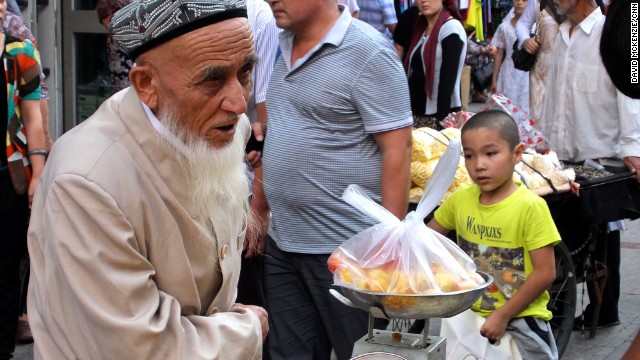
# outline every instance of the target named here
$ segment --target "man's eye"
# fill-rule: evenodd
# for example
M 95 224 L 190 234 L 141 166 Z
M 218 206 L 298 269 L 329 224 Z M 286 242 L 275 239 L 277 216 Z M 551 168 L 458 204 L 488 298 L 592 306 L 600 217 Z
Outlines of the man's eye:
M 241 69 L 240 73 L 243 74 L 251 74 L 253 70 L 253 64 L 247 64 Z
M 488 151 L 487 156 L 492 157 L 490 156 L 494 156 L 498 153 L 496 152 L 489 152 Z

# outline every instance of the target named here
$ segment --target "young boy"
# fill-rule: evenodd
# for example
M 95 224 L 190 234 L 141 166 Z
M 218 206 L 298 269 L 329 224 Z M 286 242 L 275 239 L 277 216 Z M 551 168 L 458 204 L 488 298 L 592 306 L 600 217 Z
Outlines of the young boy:
M 480 330 L 481 335 L 492 341 L 498 341 L 508 330 L 514 339 L 523 359 L 558 359 L 557 350 L 548 320 L 552 319 L 552 313 L 546 309 L 549 295 L 546 290 L 555 279 L 555 263 L 553 246 L 561 240 L 545 201 L 525 187 L 516 185 L 512 179 L 515 164 L 520 161 L 524 146 L 520 141 L 517 125 L 511 116 L 501 111 L 491 110 L 477 113 L 462 126 L 461 137 L 466 167 L 474 184 L 457 190 L 435 213 L 428 226 L 443 235 L 455 229 L 459 246 L 473 258 L 478 270 L 493 275 L 494 283 L 472 307 L 473 311 L 487 319 Z

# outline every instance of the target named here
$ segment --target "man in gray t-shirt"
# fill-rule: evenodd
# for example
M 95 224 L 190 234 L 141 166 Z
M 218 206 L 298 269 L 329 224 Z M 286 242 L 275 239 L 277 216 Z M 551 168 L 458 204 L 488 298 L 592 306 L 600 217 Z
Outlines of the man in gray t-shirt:
M 333 0 L 308 0 L 295 2 L 269 1 L 279 27 L 285 29 L 280 37 L 281 54 L 275 65 L 267 94 L 268 128 L 263 157 L 265 202 L 255 198 L 254 209 L 266 219 L 269 209 L 255 205 L 268 203 L 271 212 L 265 255 L 265 289 L 271 328 L 269 343 L 272 359 L 309 358 L 328 358 L 332 347 L 340 359 L 350 357 L 354 342 L 367 332 L 367 313 L 346 307 L 328 295 L 334 281 L 326 263 L 329 255 L 344 241 L 373 225 L 374 221 L 343 201 L 341 196 L 348 184 L 358 184 L 373 198 L 399 218 L 404 218 L 407 210 L 410 175 L 412 121 L 407 83 L 401 64 L 389 41 L 369 25 L 355 19 Z

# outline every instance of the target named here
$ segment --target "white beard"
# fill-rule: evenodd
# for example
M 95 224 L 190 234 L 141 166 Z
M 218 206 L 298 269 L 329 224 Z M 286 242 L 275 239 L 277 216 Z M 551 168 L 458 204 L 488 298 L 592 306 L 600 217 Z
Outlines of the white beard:
M 190 200 L 195 209 L 201 225 L 205 227 L 221 241 L 240 246 L 239 242 L 244 238 L 239 236 L 248 223 L 248 181 L 243 164 L 245 144 L 250 125 L 246 117 L 242 116 L 238 123 L 233 141 L 223 148 L 215 149 L 208 142 L 184 129 L 178 122 L 174 112 L 169 110 L 160 112 L 158 119 L 170 132 L 178 137 L 186 146 L 188 154 L 182 154 L 170 143 L 163 138 L 162 142 L 165 149 L 177 159 L 187 180 L 190 193 Z M 215 240 L 212 236 L 206 244 L 198 244 L 208 251 L 214 248 Z

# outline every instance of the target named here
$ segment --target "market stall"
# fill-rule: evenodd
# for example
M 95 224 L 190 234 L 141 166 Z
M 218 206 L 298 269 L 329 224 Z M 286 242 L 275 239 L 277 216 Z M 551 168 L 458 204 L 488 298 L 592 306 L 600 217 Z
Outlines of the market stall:
M 560 354 L 564 352 L 571 335 L 577 303 L 576 298 L 576 283 L 586 283 L 590 300 L 596 312 L 589 330 L 589 338 L 595 337 L 601 300 L 608 273 L 606 264 L 607 242 L 607 227 L 610 222 L 640 218 L 640 188 L 635 176 L 624 168 L 601 167 L 595 162 L 586 162 L 591 165 L 561 163 L 537 131 L 526 122 L 526 116 L 516 118 L 519 123 L 522 137 L 532 151 L 524 154 L 522 163 L 517 165 L 514 180 L 527 186 L 546 200 L 563 241 L 556 249 L 556 280 L 550 289 L 551 299 L 548 306 L 554 315 L 552 326 Z M 413 187 L 411 194 L 413 202 L 420 197 L 433 167 L 437 163 L 443 148 L 451 137 L 459 136 L 456 127 L 460 127 L 472 114 L 468 113 L 458 113 L 445 120 L 446 129 L 440 132 L 430 129 L 415 129 L 412 170 Z M 461 158 L 453 183 L 446 196 L 462 185 L 471 183 Z M 513 111 L 515 107 L 506 100 L 494 95 L 493 107 Z

